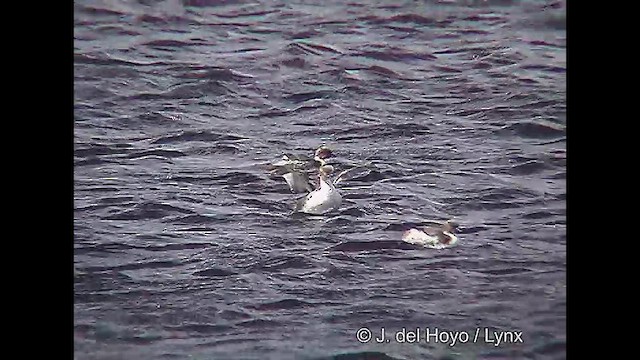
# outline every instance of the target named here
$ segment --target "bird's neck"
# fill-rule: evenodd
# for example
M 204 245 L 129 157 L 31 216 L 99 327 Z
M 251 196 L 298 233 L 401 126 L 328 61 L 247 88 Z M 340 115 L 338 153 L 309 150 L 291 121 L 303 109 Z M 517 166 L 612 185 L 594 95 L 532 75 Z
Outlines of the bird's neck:
M 439 241 L 444 244 L 447 245 L 453 241 L 454 237 L 454 236 L 451 232 L 443 230 L 440 230 L 438 234 Z
M 325 174 L 321 174 L 320 177 L 320 189 L 333 190 L 334 188 L 333 184 L 332 183 Z
M 320 164 L 320 166 L 322 166 L 326 164 L 325 160 L 321 158 L 317 155 L 315 155 L 314 158 L 314 160 Z

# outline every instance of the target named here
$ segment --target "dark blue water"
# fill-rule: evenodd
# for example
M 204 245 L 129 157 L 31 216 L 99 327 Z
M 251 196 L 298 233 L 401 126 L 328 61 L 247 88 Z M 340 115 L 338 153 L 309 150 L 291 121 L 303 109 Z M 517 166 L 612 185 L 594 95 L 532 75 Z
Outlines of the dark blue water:
M 75 332 L 75 359 L 562 359 L 566 357 L 566 40 L 564 3 L 551 1 L 224 1 L 218 0 L 75 1 L 75 171 Z M 270 178 L 262 166 L 285 152 L 309 154 L 322 143 L 334 149 L 337 170 L 369 161 L 371 165 L 339 186 L 345 200 L 340 211 L 320 217 L 290 215 L 295 199 L 282 179 Z M 455 219 L 460 225 L 458 246 L 439 250 L 418 247 L 401 242 L 402 232 L 426 219 Z M 437 330 L 469 334 L 467 342 L 425 340 L 424 332 Z M 384 327 L 388 341 L 359 343 L 355 333 L 365 326 L 377 337 Z M 420 341 L 410 343 L 394 335 L 403 329 L 422 332 Z M 512 335 L 509 341 L 497 344 L 493 332 Z

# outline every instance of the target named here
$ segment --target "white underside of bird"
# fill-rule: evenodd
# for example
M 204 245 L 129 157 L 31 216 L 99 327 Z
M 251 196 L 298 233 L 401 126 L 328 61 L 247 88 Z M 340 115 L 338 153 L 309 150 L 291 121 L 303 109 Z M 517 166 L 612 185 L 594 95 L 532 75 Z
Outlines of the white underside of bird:
M 331 181 L 326 178 L 323 175 L 320 179 L 320 184 L 319 188 L 311 192 L 304 197 L 298 205 L 298 211 L 310 214 L 321 215 L 337 209 L 340 207 L 342 201 L 342 197 L 336 189 Z
M 427 231 L 427 232 L 413 228 L 404 233 L 402 239 L 404 241 L 411 244 L 418 245 L 429 248 L 438 249 L 446 248 L 455 245 L 459 239 L 455 235 L 447 231 L 443 231 L 440 235 L 435 232 Z

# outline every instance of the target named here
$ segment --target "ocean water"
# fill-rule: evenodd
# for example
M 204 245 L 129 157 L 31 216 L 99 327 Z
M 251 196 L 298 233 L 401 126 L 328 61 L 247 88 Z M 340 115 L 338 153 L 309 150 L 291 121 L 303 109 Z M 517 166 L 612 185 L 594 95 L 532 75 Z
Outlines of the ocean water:
M 75 269 L 74 338 L 75 359 L 564 359 L 566 355 L 566 38 L 564 1 L 229 1 L 80 0 L 74 4 L 74 265 Z M 324 143 L 337 155 L 331 160 L 338 171 L 368 163 L 338 186 L 344 198 L 341 210 L 322 216 L 291 214 L 296 199 L 283 180 L 269 176 L 264 166 L 286 152 L 308 154 Z M 444 249 L 427 249 L 401 242 L 402 232 L 425 221 L 449 219 L 459 222 L 457 246 Z

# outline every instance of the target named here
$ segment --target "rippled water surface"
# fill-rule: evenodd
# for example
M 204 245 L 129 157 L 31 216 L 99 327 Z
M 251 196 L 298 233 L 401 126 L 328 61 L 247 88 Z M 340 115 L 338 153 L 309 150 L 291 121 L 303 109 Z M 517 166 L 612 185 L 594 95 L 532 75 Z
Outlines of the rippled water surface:
M 74 6 L 75 132 L 74 161 L 75 359 L 520 359 L 561 359 L 566 357 L 566 141 L 566 40 L 564 3 L 551 1 L 348 1 L 78 0 Z M 290 194 L 284 180 L 268 176 L 263 166 L 285 152 L 309 154 L 322 143 L 334 149 L 337 170 L 371 162 L 339 186 L 345 200 L 340 210 L 325 216 L 300 216 L 290 214 L 297 195 Z M 458 221 L 459 244 L 448 249 L 427 249 L 401 242 L 402 232 L 428 219 Z M 465 332 L 471 336 L 466 343 L 427 342 L 399 343 L 393 336 L 401 328 Z M 490 343 L 483 330 L 522 332 L 522 342 Z M 383 326 L 390 341 L 360 343 L 355 332 L 364 326 L 378 336 Z

